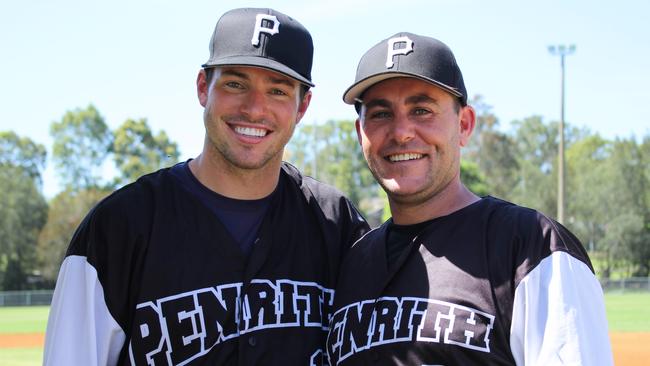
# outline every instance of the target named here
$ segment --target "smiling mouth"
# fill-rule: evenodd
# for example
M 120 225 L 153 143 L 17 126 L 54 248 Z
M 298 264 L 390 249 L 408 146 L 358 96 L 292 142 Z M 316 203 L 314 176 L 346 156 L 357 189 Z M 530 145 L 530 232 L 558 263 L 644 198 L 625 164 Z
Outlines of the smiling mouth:
M 234 131 L 238 134 L 249 137 L 263 137 L 267 135 L 268 131 L 268 130 L 264 129 L 248 127 L 235 126 Z
M 420 159 L 425 156 L 423 154 L 415 153 L 403 153 L 405 154 L 400 154 L 388 155 L 387 159 L 392 162 L 398 162 L 416 160 Z

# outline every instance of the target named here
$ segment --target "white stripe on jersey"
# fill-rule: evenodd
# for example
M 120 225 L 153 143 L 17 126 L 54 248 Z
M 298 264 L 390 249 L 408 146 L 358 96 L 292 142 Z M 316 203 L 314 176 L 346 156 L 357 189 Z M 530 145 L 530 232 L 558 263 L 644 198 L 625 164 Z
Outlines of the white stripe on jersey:
M 50 311 L 46 333 L 43 366 L 63 365 L 70 366 L 115 365 L 125 340 L 125 333 L 109 312 L 105 301 L 103 288 L 98 279 L 96 269 L 89 264 L 84 256 L 68 256 L 63 262 L 58 277 Z
M 565 252 L 558 251 L 541 261 L 538 266 L 525 276 L 515 290 L 510 339 L 511 350 L 517 365 L 614 365 L 608 335 L 603 293 L 600 284 L 587 265 Z

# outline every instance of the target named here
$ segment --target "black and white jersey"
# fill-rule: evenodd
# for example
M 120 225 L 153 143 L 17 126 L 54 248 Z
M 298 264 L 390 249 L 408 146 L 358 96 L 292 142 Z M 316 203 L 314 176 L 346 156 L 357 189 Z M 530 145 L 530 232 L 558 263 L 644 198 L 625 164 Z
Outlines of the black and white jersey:
M 348 249 L 369 227 L 349 201 L 333 188 L 301 175 L 293 166 L 283 164 L 277 189 L 261 226 L 250 257 L 246 257 L 214 214 L 179 184 L 167 168 L 143 177 L 136 182 L 117 191 L 97 205 L 84 220 L 74 235 L 58 277 L 47 329 L 44 365 L 321 365 L 323 360 L 328 321 L 332 312 L 334 289 L 341 260 Z
M 489 196 L 452 214 L 432 220 L 422 230 L 389 270 L 386 264 L 386 237 L 387 223 L 365 235 L 349 252 L 343 264 L 336 291 L 335 312 L 330 325 L 327 347 L 331 365 L 602 365 L 612 365 L 602 290 L 595 276 L 586 252 L 577 239 L 565 227 L 537 212 Z

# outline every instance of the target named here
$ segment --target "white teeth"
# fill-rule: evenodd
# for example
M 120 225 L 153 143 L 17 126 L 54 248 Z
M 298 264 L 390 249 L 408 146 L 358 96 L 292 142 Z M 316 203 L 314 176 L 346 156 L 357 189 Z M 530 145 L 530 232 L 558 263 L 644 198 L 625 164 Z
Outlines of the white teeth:
M 405 161 L 419 159 L 423 157 L 423 155 L 421 154 L 411 153 L 407 153 L 405 154 L 401 154 L 391 155 L 388 157 L 391 162 Z
M 237 126 L 233 129 L 239 134 L 240 134 L 248 136 L 259 137 L 263 137 L 267 134 L 267 130 L 263 129 L 254 128 L 248 127 L 243 127 Z

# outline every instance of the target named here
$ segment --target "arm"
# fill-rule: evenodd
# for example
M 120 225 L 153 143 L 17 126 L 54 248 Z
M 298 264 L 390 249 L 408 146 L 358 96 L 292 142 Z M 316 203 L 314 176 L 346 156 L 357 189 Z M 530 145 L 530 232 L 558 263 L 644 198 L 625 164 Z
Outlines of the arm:
M 563 251 L 557 251 L 544 259 L 521 280 L 515 291 L 512 319 L 510 345 L 517 365 L 612 365 L 613 361 L 608 334 L 603 293 L 598 281 L 587 265 Z
M 84 366 L 97 365 L 115 365 L 125 340 L 125 333 L 110 313 L 105 300 L 103 288 L 98 278 L 96 269 L 86 261 L 86 257 L 77 255 L 69 255 L 63 262 L 58 278 L 50 311 L 46 334 L 43 366 L 56 365 Z

